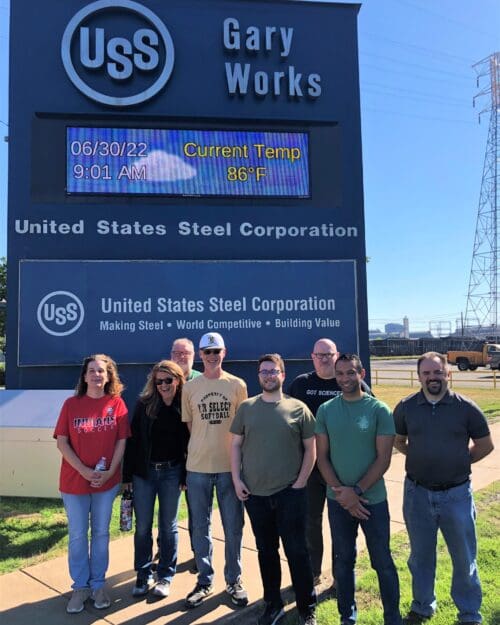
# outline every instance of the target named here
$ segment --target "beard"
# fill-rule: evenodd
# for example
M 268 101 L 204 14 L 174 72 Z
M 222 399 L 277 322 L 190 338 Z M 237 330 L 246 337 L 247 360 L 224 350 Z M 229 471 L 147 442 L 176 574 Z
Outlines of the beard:
M 427 390 L 431 395 L 438 395 L 442 392 L 443 386 L 443 384 L 441 380 L 428 380 L 426 384 Z
M 261 389 L 267 392 L 271 393 L 279 390 L 282 386 L 281 380 L 277 379 L 278 380 L 271 381 L 271 380 L 263 382 L 260 383 Z

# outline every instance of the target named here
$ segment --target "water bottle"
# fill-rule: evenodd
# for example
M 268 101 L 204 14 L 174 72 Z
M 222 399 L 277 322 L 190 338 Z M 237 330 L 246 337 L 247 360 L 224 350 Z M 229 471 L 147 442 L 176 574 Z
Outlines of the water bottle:
M 95 466 L 95 471 L 106 471 L 106 457 L 101 457 L 100 459 Z
M 120 531 L 129 531 L 132 529 L 133 509 L 133 495 L 131 491 L 127 489 L 123 492 L 121 500 L 120 509 Z

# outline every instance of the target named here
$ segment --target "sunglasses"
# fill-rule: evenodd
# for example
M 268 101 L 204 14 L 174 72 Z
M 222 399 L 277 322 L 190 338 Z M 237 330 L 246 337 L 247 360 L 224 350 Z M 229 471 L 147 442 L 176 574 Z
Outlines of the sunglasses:
M 173 383 L 174 379 L 173 377 L 165 377 L 167 378 L 157 379 L 155 381 L 155 385 L 158 386 L 162 386 L 163 384 L 167 385 L 171 385 Z
M 217 355 L 221 353 L 223 349 L 219 348 L 215 348 L 217 349 L 204 349 L 203 352 L 205 355 L 209 355 L 213 354 Z

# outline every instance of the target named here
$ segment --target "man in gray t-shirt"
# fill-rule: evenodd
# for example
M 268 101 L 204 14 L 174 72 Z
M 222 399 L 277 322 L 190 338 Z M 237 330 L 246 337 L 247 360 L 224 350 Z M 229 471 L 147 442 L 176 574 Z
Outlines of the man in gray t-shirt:
M 404 517 L 409 536 L 411 551 L 408 564 L 412 577 L 413 602 L 404 623 L 410 625 L 421 623 L 433 615 L 437 605 L 434 591 L 437 530 L 441 530 L 452 558 L 453 568 L 452 597 L 458 609 L 458 619 L 462 624 L 477 625 L 481 622 L 480 608 L 482 599 L 481 587 L 477 571 L 474 503 L 469 478 L 472 464 L 492 452 L 493 446 L 486 419 L 478 407 L 470 400 L 448 389 L 449 369 L 446 356 L 435 352 L 429 352 L 419 357 L 417 367 L 421 390 L 401 401 L 396 407 L 394 413 L 396 432 L 395 447 L 406 456 L 406 474 L 403 504 Z
M 283 394 L 282 387 L 285 376 L 284 364 L 280 354 L 266 354 L 259 359 L 259 380 L 263 394 L 241 402 L 230 429 L 232 433 L 231 460 L 232 477 L 237 496 L 244 503 L 251 522 L 259 555 L 259 564 L 264 590 L 265 609 L 259 620 L 259 624 L 274 624 L 284 615 L 283 604 L 280 591 L 281 575 L 279 540 L 282 540 L 291 573 L 298 611 L 304 624 L 316 625 L 315 610 L 316 598 L 310 561 L 306 543 L 306 510 L 307 504 L 306 483 L 315 461 L 314 417 L 305 404 Z

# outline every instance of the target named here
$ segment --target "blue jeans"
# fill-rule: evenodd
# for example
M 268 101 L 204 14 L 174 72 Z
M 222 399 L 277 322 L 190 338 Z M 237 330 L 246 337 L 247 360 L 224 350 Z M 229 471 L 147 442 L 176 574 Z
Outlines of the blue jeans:
M 245 503 L 255 537 L 258 551 L 259 565 L 264 591 L 264 601 L 278 607 L 283 606 L 281 595 L 281 569 L 279 551 L 279 539 L 281 538 L 287 559 L 296 597 L 297 608 L 300 614 L 307 615 L 314 609 L 316 602 L 311 565 L 306 539 L 307 499 L 306 488 L 294 489 L 288 487 L 270 496 L 261 496 L 251 495 Z
M 241 576 L 241 552 L 243 521 L 243 505 L 236 496 L 232 482 L 231 473 L 227 472 L 211 474 L 187 471 L 187 491 L 192 520 L 192 541 L 197 567 L 199 572 L 198 583 L 202 585 L 212 585 L 214 574 L 212 563 L 213 547 L 211 533 L 211 522 L 213 495 L 215 490 L 223 527 L 225 540 L 225 559 L 224 576 L 227 584 L 233 584 L 238 581 Z
M 88 588 L 95 590 L 103 586 L 105 582 L 105 576 L 109 562 L 109 528 L 112 511 L 113 502 L 121 485 L 116 485 L 110 489 L 102 492 L 80 495 L 61 493 L 68 520 L 69 543 L 68 548 L 68 559 L 70 576 L 73 581 L 72 587 L 74 590 Z M 89 523 L 91 531 L 90 550 L 88 537 Z
M 148 576 L 151 570 L 153 542 L 152 531 L 155 501 L 157 496 L 159 503 L 159 551 L 160 555 L 157 570 L 158 578 L 165 579 L 170 582 L 175 574 L 176 570 L 178 547 L 178 537 L 177 518 L 180 495 L 180 486 L 182 470 L 181 463 L 173 467 L 164 467 L 156 469 L 152 464 L 149 468 L 147 480 L 134 474 L 133 478 L 135 522 L 134 549 L 134 567 L 137 572 L 144 577 Z
M 451 595 L 459 612 L 458 617 L 461 622 L 481 622 L 480 608 L 482 600 L 482 593 L 478 574 L 476 558 L 477 550 L 475 528 L 475 509 L 470 482 L 444 491 L 430 491 L 406 478 L 404 488 L 403 513 L 409 536 L 411 550 L 408 564 L 412 577 L 413 602 L 410 609 L 424 616 L 431 616 L 436 609 L 436 597 L 434 591 L 436 559 L 437 530 L 441 530 L 451 557 L 453 568 Z
M 379 588 L 383 607 L 384 625 L 401 625 L 402 621 L 399 606 L 400 595 L 398 574 L 394 564 L 390 550 L 390 521 L 387 501 L 376 504 L 364 506 L 370 511 L 370 517 L 366 520 L 361 520 L 354 517 L 333 499 L 328 499 L 329 521 L 333 540 L 335 544 L 334 566 L 335 578 L 337 582 L 337 598 L 338 608 L 341 618 L 356 621 L 357 613 L 354 595 L 355 585 L 356 537 L 360 525 L 364 534 L 372 568 L 376 571 L 379 583 Z

